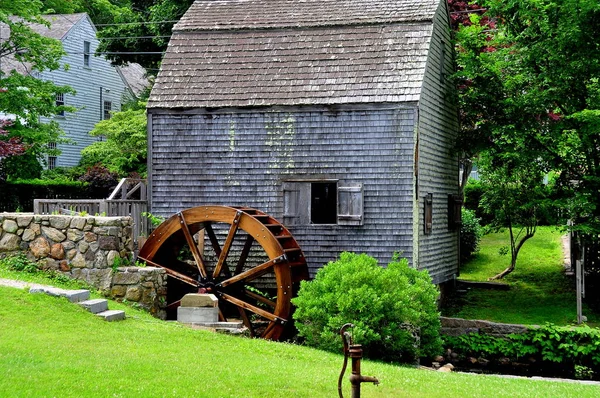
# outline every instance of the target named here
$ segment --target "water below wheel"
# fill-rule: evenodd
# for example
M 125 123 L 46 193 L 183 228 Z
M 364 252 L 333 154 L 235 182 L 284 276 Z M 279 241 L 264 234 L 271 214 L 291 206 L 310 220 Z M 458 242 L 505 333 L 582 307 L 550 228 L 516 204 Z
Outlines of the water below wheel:
M 202 206 L 184 210 L 169 218 L 153 231 L 140 251 L 138 257 L 149 265 L 164 268 L 171 281 L 187 287 L 187 292 L 213 293 L 219 300 L 219 317 L 221 321 L 240 317 L 253 336 L 276 340 L 280 338 L 291 315 L 291 299 L 300 280 L 308 279 L 308 269 L 303 253 L 291 233 L 278 221 L 264 212 L 246 207 Z M 185 293 L 178 289 L 179 297 L 171 297 L 167 308 L 176 308 Z M 270 296 L 264 292 L 276 292 Z

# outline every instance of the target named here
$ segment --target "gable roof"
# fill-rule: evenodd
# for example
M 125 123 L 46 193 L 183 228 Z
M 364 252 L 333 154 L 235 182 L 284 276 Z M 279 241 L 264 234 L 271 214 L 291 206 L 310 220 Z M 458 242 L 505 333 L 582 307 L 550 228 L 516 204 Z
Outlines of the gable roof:
M 315 105 L 418 101 L 432 32 L 434 15 L 444 0 L 197 0 L 175 27 L 148 103 L 148 108 L 233 107 L 288 105 Z

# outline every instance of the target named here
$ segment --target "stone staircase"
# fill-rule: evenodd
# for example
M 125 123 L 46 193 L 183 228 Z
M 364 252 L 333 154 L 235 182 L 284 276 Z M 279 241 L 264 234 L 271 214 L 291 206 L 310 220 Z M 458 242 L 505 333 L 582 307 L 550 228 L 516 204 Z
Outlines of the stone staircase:
M 89 299 L 90 295 L 90 290 L 70 290 L 47 286 L 37 286 L 35 287 L 31 287 L 29 291 L 31 293 L 42 293 L 53 296 L 67 298 L 70 302 L 75 303 L 86 309 L 92 313 L 102 318 L 106 321 L 117 321 L 125 319 L 125 312 L 121 310 L 108 310 L 108 301 L 105 299 Z

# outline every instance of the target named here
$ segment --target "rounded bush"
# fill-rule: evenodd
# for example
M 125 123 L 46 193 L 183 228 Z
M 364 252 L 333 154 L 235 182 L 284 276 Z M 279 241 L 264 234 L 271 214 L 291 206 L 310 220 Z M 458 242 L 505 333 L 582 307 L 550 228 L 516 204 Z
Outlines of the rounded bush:
M 479 243 L 483 234 L 483 229 L 480 224 L 480 220 L 476 216 L 474 211 L 462 208 L 462 223 L 460 233 L 460 250 L 461 264 L 479 250 Z
M 298 297 L 291 301 L 297 306 L 294 316 L 299 335 L 304 338 L 307 345 L 334 352 L 340 352 L 342 343 L 339 333 L 341 326 L 349 322 L 355 325 L 352 331 L 354 342 L 363 345 L 365 355 L 370 358 L 398 362 L 411 362 L 420 357 L 431 357 L 440 353 L 442 349 L 439 333 L 440 324 L 436 301 L 438 294 L 437 288 L 432 283 L 427 271 L 418 271 L 409 267 L 406 259 L 394 258 L 387 268 L 380 267 L 375 259 L 367 255 L 344 252 L 337 261 L 331 262 L 319 270 L 313 281 L 302 281 Z

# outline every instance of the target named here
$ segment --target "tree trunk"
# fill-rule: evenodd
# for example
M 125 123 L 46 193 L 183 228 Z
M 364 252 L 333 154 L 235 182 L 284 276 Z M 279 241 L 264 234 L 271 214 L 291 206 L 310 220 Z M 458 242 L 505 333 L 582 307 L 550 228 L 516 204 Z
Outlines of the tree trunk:
M 527 233 L 521 238 L 516 246 L 514 245 L 514 241 L 512 238 L 512 227 L 509 227 L 511 236 L 511 262 L 510 266 L 503 271 L 496 275 L 487 279 L 490 281 L 494 280 L 503 279 L 507 275 L 511 273 L 515 268 L 518 254 L 525 241 L 533 237 L 535 233 L 535 226 L 531 229 L 527 228 Z

